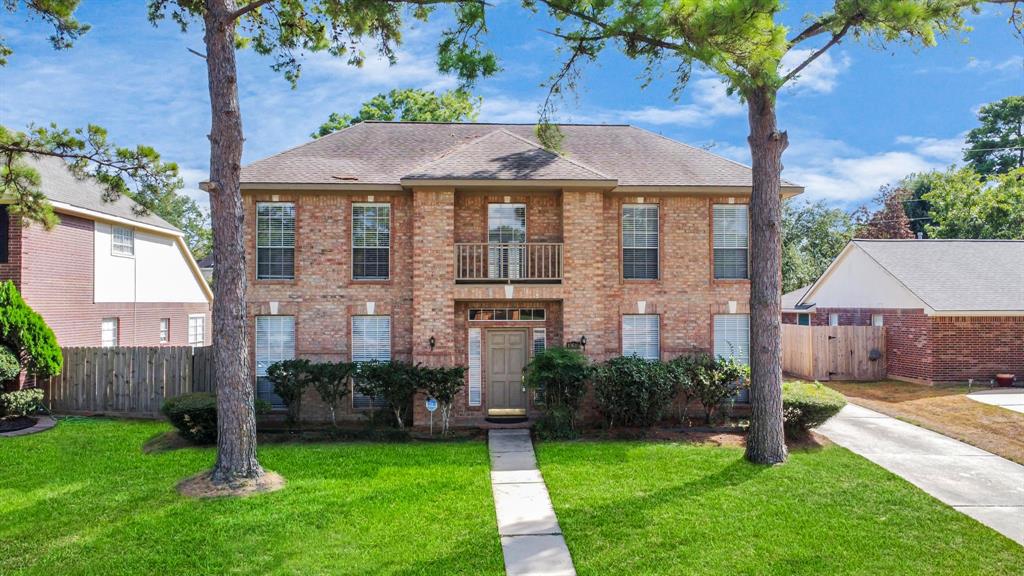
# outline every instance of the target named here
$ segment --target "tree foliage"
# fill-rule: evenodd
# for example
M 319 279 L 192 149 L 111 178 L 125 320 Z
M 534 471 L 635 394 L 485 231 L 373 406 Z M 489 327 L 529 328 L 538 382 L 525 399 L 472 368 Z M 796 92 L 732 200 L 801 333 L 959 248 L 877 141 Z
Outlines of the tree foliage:
M 971 130 L 967 135 L 964 159 L 973 170 L 986 178 L 996 174 L 1005 174 L 1017 169 L 1024 168 L 1024 95 L 1008 97 L 981 107 L 978 113 L 978 119 L 981 125 Z
M 274 393 L 282 399 L 287 408 L 287 419 L 290 424 L 296 424 L 301 418 L 301 401 L 306 388 L 312 383 L 311 364 L 307 359 L 290 359 L 276 362 L 267 367 L 266 374 L 268 379 L 272 382 Z
M 873 202 L 879 207 L 873 211 L 869 210 L 866 206 L 862 206 L 855 211 L 854 218 L 857 222 L 856 236 L 860 238 L 873 239 L 908 239 L 916 237 L 912 226 L 912 222 L 907 215 L 907 206 L 919 201 L 913 198 L 913 192 L 901 184 L 895 186 L 885 185 L 881 187 Z
M 435 367 L 429 367 L 417 365 L 414 370 L 417 381 L 417 388 L 429 397 L 434 398 L 437 402 L 440 409 L 442 422 L 442 435 L 446 437 L 449 433 L 450 418 L 452 410 L 456 397 L 465 385 L 466 367 L 459 366 L 447 367 L 443 366 Z
M 526 387 L 534 391 L 538 399 L 544 406 L 545 414 L 538 427 L 549 437 L 572 437 L 576 435 L 576 425 L 580 405 L 585 394 L 587 381 L 591 373 L 589 361 L 585 355 L 578 350 L 561 347 L 552 347 L 534 355 L 526 367 L 523 382 Z
M 310 137 L 318 138 L 364 121 L 389 121 L 452 122 L 477 120 L 482 98 L 473 96 L 466 90 L 456 89 L 440 93 L 421 89 L 396 89 L 386 93 L 380 93 L 362 104 L 358 113 L 354 115 L 332 112 L 324 123 Z
M 23 299 L 12 281 L 5 281 L 0 286 L 0 343 L 15 353 L 23 370 L 29 375 L 40 377 L 56 376 L 61 372 L 63 364 L 62 354 L 55 335 L 41 316 L 29 307 Z
M 357 364 L 355 388 L 358 392 L 379 400 L 386 404 L 394 413 L 398 427 L 404 429 L 412 406 L 412 400 L 419 386 L 415 367 L 409 363 L 396 361 L 387 362 L 371 361 Z
M 841 209 L 828 207 L 821 201 L 810 203 L 790 200 L 783 204 L 782 223 L 783 227 L 782 242 L 782 260 L 783 292 L 788 292 L 815 281 L 831 263 L 834 258 L 854 235 L 856 229 L 852 216 Z
M 45 22 L 53 27 L 53 32 L 49 37 L 49 41 L 54 49 L 60 50 L 72 47 L 74 41 L 87 32 L 91 27 L 87 24 L 81 23 L 76 20 L 74 14 L 81 0 L 4 0 L 3 5 L 9 13 L 15 14 L 20 9 L 24 9 L 29 16 L 41 18 Z M 8 57 L 12 55 L 13 51 L 2 36 L 0 39 L 0 66 L 6 66 Z
M 355 364 L 348 362 L 325 362 L 312 364 L 309 368 L 311 383 L 330 410 L 332 425 L 337 427 L 336 413 L 342 402 L 349 393 L 350 385 L 350 379 L 355 370 Z
M 1003 239 L 1024 240 L 1024 168 L 1019 168 L 1004 174 L 998 174 L 985 181 L 983 176 L 970 168 L 951 169 L 935 180 L 931 189 L 922 197 L 929 202 L 931 220 L 927 227 L 929 238 Z

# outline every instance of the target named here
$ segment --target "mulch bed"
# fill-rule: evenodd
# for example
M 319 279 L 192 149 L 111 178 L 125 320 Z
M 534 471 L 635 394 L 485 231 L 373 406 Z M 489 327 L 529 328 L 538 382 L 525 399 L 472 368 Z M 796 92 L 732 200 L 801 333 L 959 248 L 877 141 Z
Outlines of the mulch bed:
M 0 418 L 0 433 L 12 432 L 29 428 L 35 425 L 38 421 L 38 419 L 27 416 L 18 416 L 14 417 L 10 417 Z

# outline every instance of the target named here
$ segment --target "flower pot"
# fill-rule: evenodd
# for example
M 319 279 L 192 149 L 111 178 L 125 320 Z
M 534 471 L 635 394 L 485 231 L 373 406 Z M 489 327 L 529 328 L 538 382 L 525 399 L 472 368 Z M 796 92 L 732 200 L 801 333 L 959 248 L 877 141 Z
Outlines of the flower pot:
M 1014 374 L 1006 373 L 995 374 L 997 375 L 995 377 L 998 387 L 1009 387 L 1013 386 L 1014 380 Z

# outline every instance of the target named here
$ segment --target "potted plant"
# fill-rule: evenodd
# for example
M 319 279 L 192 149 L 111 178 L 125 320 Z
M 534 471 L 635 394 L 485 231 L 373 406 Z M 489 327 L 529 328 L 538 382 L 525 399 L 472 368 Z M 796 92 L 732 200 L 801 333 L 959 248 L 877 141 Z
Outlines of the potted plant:
M 1012 387 L 1014 383 L 1015 375 L 1011 373 L 998 373 L 995 377 L 997 385 L 1000 387 Z

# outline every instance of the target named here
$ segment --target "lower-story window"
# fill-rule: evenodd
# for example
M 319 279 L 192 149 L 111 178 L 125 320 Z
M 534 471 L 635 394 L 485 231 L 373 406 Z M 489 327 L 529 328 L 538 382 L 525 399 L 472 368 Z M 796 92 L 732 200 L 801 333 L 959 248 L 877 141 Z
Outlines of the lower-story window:
M 634 355 L 649 360 L 660 360 L 660 316 L 651 314 L 643 315 L 624 315 L 622 319 L 622 356 Z
M 352 316 L 351 345 L 352 362 L 368 362 L 372 361 L 389 362 L 391 358 L 391 316 Z M 354 409 L 370 409 L 383 407 L 382 402 L 370 396 L 358 393 L 353 390 L 352 398 Z
M 205 339 L 205 315 L 200 314 L 198 315 L 189 315 L 188 337 L 189 345 L 195 347 L 204 345 Z
M 714 353 L 716 357 L 732 358 L 743 364 L 749 364 L 749 314 L 724 314 L 714 316 Z M 749 395 L 747 390 L 743 390 L 736 396 L 736 400 L 742 402 L 748 401 Z
M 273 385 L 266 375 L 267 368 L 272 364 L 279 361 L 293 359 L 295 352 L 295 327 L 294 316 L 257 316 L 256 321 L 255 346 L 256 352 L 256 375 L 257 379 L 256 394 L 257 398 L 267 401 L 275 408 L 284 408 L 284 401 L 273 391 Z
M 113 347 L 118 346 L 119 334 L 118 318 L 104 318 L 101 322 L 101 346 L 106 347 Z
M 159 324 L 159 343 L 169 343 L 169 332 L 170 318 L 161 318 Z

